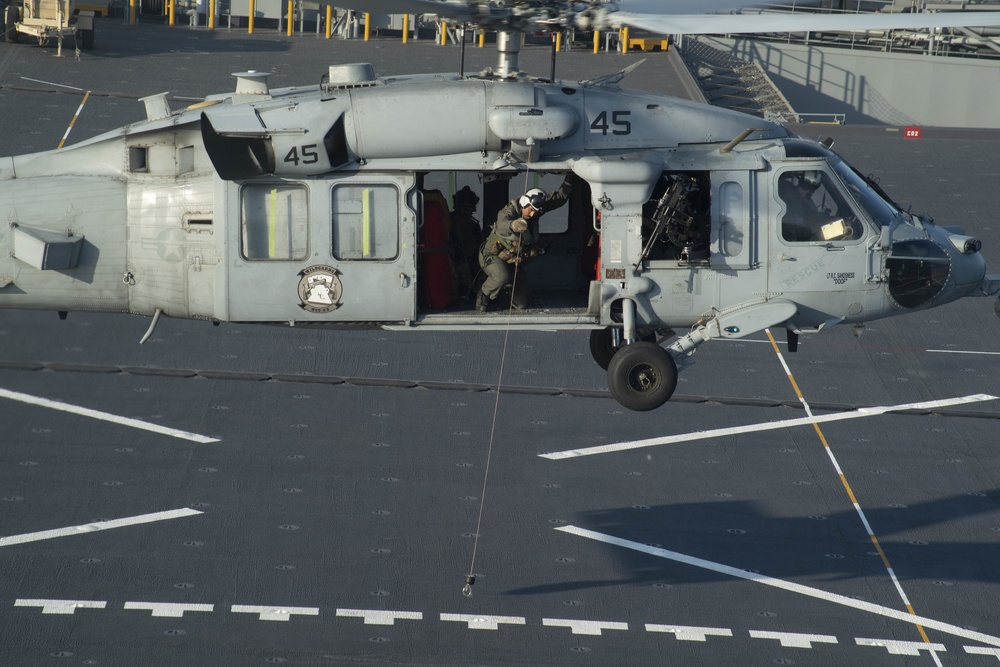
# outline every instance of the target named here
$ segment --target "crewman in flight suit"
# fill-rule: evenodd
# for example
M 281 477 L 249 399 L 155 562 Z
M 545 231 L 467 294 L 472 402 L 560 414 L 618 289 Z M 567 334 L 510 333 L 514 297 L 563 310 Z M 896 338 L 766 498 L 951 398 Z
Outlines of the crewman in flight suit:
M 476 305 L 478 311 L 486 312 L 507 286 L 513 285 L 511 305 L 516 309 L 527 308 L 530 299 L 528 285 L 523 271 L 518 271 L 516 285 L 514 279 L 515 269 L 544 251 L 539 245 L 539 220 L 543 214 L 566 204 L 579 178 L 570 171 L 559 188 L 549 197 L 542 189 L 534 188 L 508 203 L 500 212 L 494 225 L 479 250 L 479 265 L 487 276 L 477 296 Z

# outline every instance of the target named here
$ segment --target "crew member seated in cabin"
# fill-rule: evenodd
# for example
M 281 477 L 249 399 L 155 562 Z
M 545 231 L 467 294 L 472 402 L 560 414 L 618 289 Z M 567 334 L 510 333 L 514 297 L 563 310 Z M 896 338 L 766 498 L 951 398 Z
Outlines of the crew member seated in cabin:
M 782 218 L 782 236 L 785 241 L 798 242 L 845 240 L 857 237 L 861 232 L 860 223 L 843 198 L 824 174 L 818 171 L 798 171 L 781 174 L 779 181 L 779 196 L 785 205 L 786 211 Z
M 487 276 L 477 296 L 476 309 L 485 313 L 506 287 L 514 285 L 511 304 L 516 309 L 526 308 L 529 303 L 529 289 L 524 271 L 518 271 L 515 285 L 515 270 L 543 252 L 539 244 L 539 218 L 547 212 L 565 205 L 579 179 L 575 174 L 569 173 L 561 185 L 550 197 L 539 188 L 530 189 L 523 195 L 511 201 L 501 210 L 495 223 L 479 251 L 479 265 Z
M 475 215 L 480 198 L 467 185 L 453 195 L 453 209 L 451 215 L 451 248 L 456 277 L 456 286 L 458 300 L 469 300 L 474 279 L 479 270 L 478 263 L 478 251 L 483 239 L 481 224 Z

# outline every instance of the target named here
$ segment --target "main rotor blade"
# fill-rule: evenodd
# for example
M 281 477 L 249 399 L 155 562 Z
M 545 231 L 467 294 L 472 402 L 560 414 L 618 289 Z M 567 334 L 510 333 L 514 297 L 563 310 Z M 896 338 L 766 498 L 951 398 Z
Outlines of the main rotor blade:
M 360 10 L 366 12 L 386 14 L 435 14 L 446 18 L 469 19 L 474 15 L 467 4 L 463 2 L 450 2 L 443 0 L 334 0 L 331 4 L 340 8 Z
M 739 34 L 853 30 L 876 30 L 987 26 L 1000 25 L 1000 12 L 877 13 L 857 14 L 796 13 L 792 14 L 768 13 L 764 14 L 666 15 L 637 14 L 628 12 L 618 12 L 608 16 L 611 23 L 618 26 L 626 25 L 643 29 L 659 34 Z
M 750 7 L 779 7 L 786 6 L 790 8 L 794 6 L 801 8 L 818 6 L 822 0 L 615 0 L 615 4 L 619 10 L 633 14 L 666 15 L 702 14 L 707 13 L 723 12 Z

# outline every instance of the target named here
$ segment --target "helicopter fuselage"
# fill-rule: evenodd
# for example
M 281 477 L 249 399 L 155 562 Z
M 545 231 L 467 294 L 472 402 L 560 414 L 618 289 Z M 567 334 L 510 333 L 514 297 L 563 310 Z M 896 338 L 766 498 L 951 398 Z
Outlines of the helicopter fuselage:
M 366 65 L 333 67 L 323 85 L 270 91 L 259 73 L 240 74 L 236 91 L 172 113 L 162 98 L 146 99 L 148 119 L 57 151 L 0 159 L 0 208 L 8 217 L 0 232 L 0 308 L 105 311 L 241 322 L 454 329 L 513 327 L 618 331 L 625 342 L 668 329 L 691 329 L 666 350 L 679 362 L 710 338 L 738 338 L 772 326 L 806 334 L 836 323 L 858 323 L 944 304 L 966 295 L 996 293 L 999 281 L 987 275 L 977 239 L 904 213 L 825 145 L 795 137 L 778 125 L 733 112 L 601 83 L 576 83 L 447 75 L 376 78 Z M 532 184 L 549 187 L 571 172 L 580 177 L 578 192 L 560 219 L 541 230 L 546 253 L 522 267 L 538 305 L 503 319 L 466 305 L 476 266 L 471 262 L 465 286 L 453 285 L 458 258 L 442 191 L 466 183 L 484 196 L 481 233 L 487 232 L 497 210 Z M 444 242 L 429 236 L 444 223 Z M 428 298 L 429 286 L 451 296 Z

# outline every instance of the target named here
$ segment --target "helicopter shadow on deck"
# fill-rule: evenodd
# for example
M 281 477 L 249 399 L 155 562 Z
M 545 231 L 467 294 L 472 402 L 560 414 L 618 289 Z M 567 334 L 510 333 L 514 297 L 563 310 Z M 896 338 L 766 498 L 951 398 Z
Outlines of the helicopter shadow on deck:
M 583 513 L 569 523 L 613 537 L 781 579 L 814 578 L 818 575 L 828 582 L 886 576 L 885 568 L 853 508 L 828 516 L 773 517 L 752 500 L 653 506 L 649 509 L 639 506 Z M 864 511 L 895 571 L 910 580 L 924 579 L 992 583 L 996 581 L 995 565 L 999 544 L 985 541 L 938 541 L 920 530 L 998 511 L 1000 488 L 983 495 L 953 496 L 901 508 L 883 507 Z M 733 580 L 728 575 L 607 544 L 599 546 L 610 552 L 629 576 L 617 579 L 582 579 L 507 590 L 505 594 L 519 596 L 654 583 L 691 584 Z M 583 540 L 569 534 L 566 539 Z

